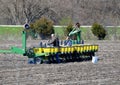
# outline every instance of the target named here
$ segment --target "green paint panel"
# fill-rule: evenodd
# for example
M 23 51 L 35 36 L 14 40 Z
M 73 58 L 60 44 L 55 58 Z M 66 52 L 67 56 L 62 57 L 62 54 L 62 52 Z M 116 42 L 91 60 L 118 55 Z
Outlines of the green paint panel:
M 12 51 L 10 50 L 0 50 L 0 53 L 12 53 Z
M 16 47 L 11 47 L 12 54 L 13 53 L 20 54 L 24 54 L 25 53 L 25 49 L 20 48 Z

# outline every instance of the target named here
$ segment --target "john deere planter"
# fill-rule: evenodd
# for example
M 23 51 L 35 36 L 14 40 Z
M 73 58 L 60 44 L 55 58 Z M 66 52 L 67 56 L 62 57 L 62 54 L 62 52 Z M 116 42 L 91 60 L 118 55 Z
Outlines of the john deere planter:
M 93 55 L 94 56 L 95 56 L 95 52 L 99 51 L 98 50 L 98 45 L 92 44 L 85 44 L 81 43 L 81 37 L 80 32 L 82 31 L 77 31 L 72 33 L 72 31 L 70 35 L 75 33 L 79 35 L 77 35 L 77 40 L 73 40 L 72 46 L 68 46 L 52 47 L 45 47 L 39 46 L 41 47 L 36 47 L 26 48 L 26 33 L 24 30 L 22 33 L 22 46 L 21 48 L 13 46 L 14 47 L 10 47 L 12 48 L 8 50 L 0 50 L 0 53 L 9 53 L 20 54 L 24 56 L 27 56 L 28 58 L 28 63 L 33 64 L 49 63 L 55 63 L 70 62 L 80 61 L 87 60 L 91 60 Z

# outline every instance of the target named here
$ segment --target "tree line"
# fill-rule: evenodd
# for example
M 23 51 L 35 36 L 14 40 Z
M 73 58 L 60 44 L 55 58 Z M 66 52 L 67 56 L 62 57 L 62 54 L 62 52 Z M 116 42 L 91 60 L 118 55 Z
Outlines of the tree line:
M 49 19 L 53 21 L 55 25 L 56 24 L 60 24 L 60 20 L 61 20 L 67 17 L 71 19 L 74 23 L 79 22 L 82 24 L 80 25 L 90 25 L 96 22 L 100 23 L 104 25 L 119 25 L 120 23 L 120 19 L 119 21 L 120 15 L 120 0 L 0 0 L 0 24 L 4 24 L 9 25 L 9 24 L 16 25 L 20 25 L 25 23 L 26 22 L 30 23 L 35 21 L 43 16 L 44 16 Z

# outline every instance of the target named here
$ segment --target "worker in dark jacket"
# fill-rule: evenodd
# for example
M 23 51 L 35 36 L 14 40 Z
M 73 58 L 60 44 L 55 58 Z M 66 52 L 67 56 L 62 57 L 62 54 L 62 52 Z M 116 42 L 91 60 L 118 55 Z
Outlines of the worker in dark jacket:
M 59 47 L 59 38 L 54 35 L 56 34 L 51 34 L 51 40 L 47 43 L 50 45 L 51 44 L 55 47 Z

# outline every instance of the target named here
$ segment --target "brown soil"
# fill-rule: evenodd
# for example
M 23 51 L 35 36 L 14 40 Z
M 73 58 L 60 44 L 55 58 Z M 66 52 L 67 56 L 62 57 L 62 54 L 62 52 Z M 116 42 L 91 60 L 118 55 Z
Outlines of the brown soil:
M 85 41 L 85 43 L 92 43 L 99 44 L 99 50 L 96 54 L 99 58 L 99 60 L 97 64 L 93 64 L 91 61 L 75 62 L 66 63 L 54 64 L 47 64 L 35 65 L 31 65 L 27 64 L 27 57 L 21 56 L 23 55 L 9 54 L 0 54 L 0 85 L 120 85 L 120 53 L 119 55 L 120 49 L 120 41 Z M 18 42 L 9 42 L 11 41 L 4 43 L 0 43 L 0 49 L 3 48 L 5 49 L 12 45 L 20 46 L 22 45 Z M 33 42 L 29 42 L 28 47 L 31 46 L 33 46 L 33 44 L 39 45 L 38 42 L 32 41 Z

